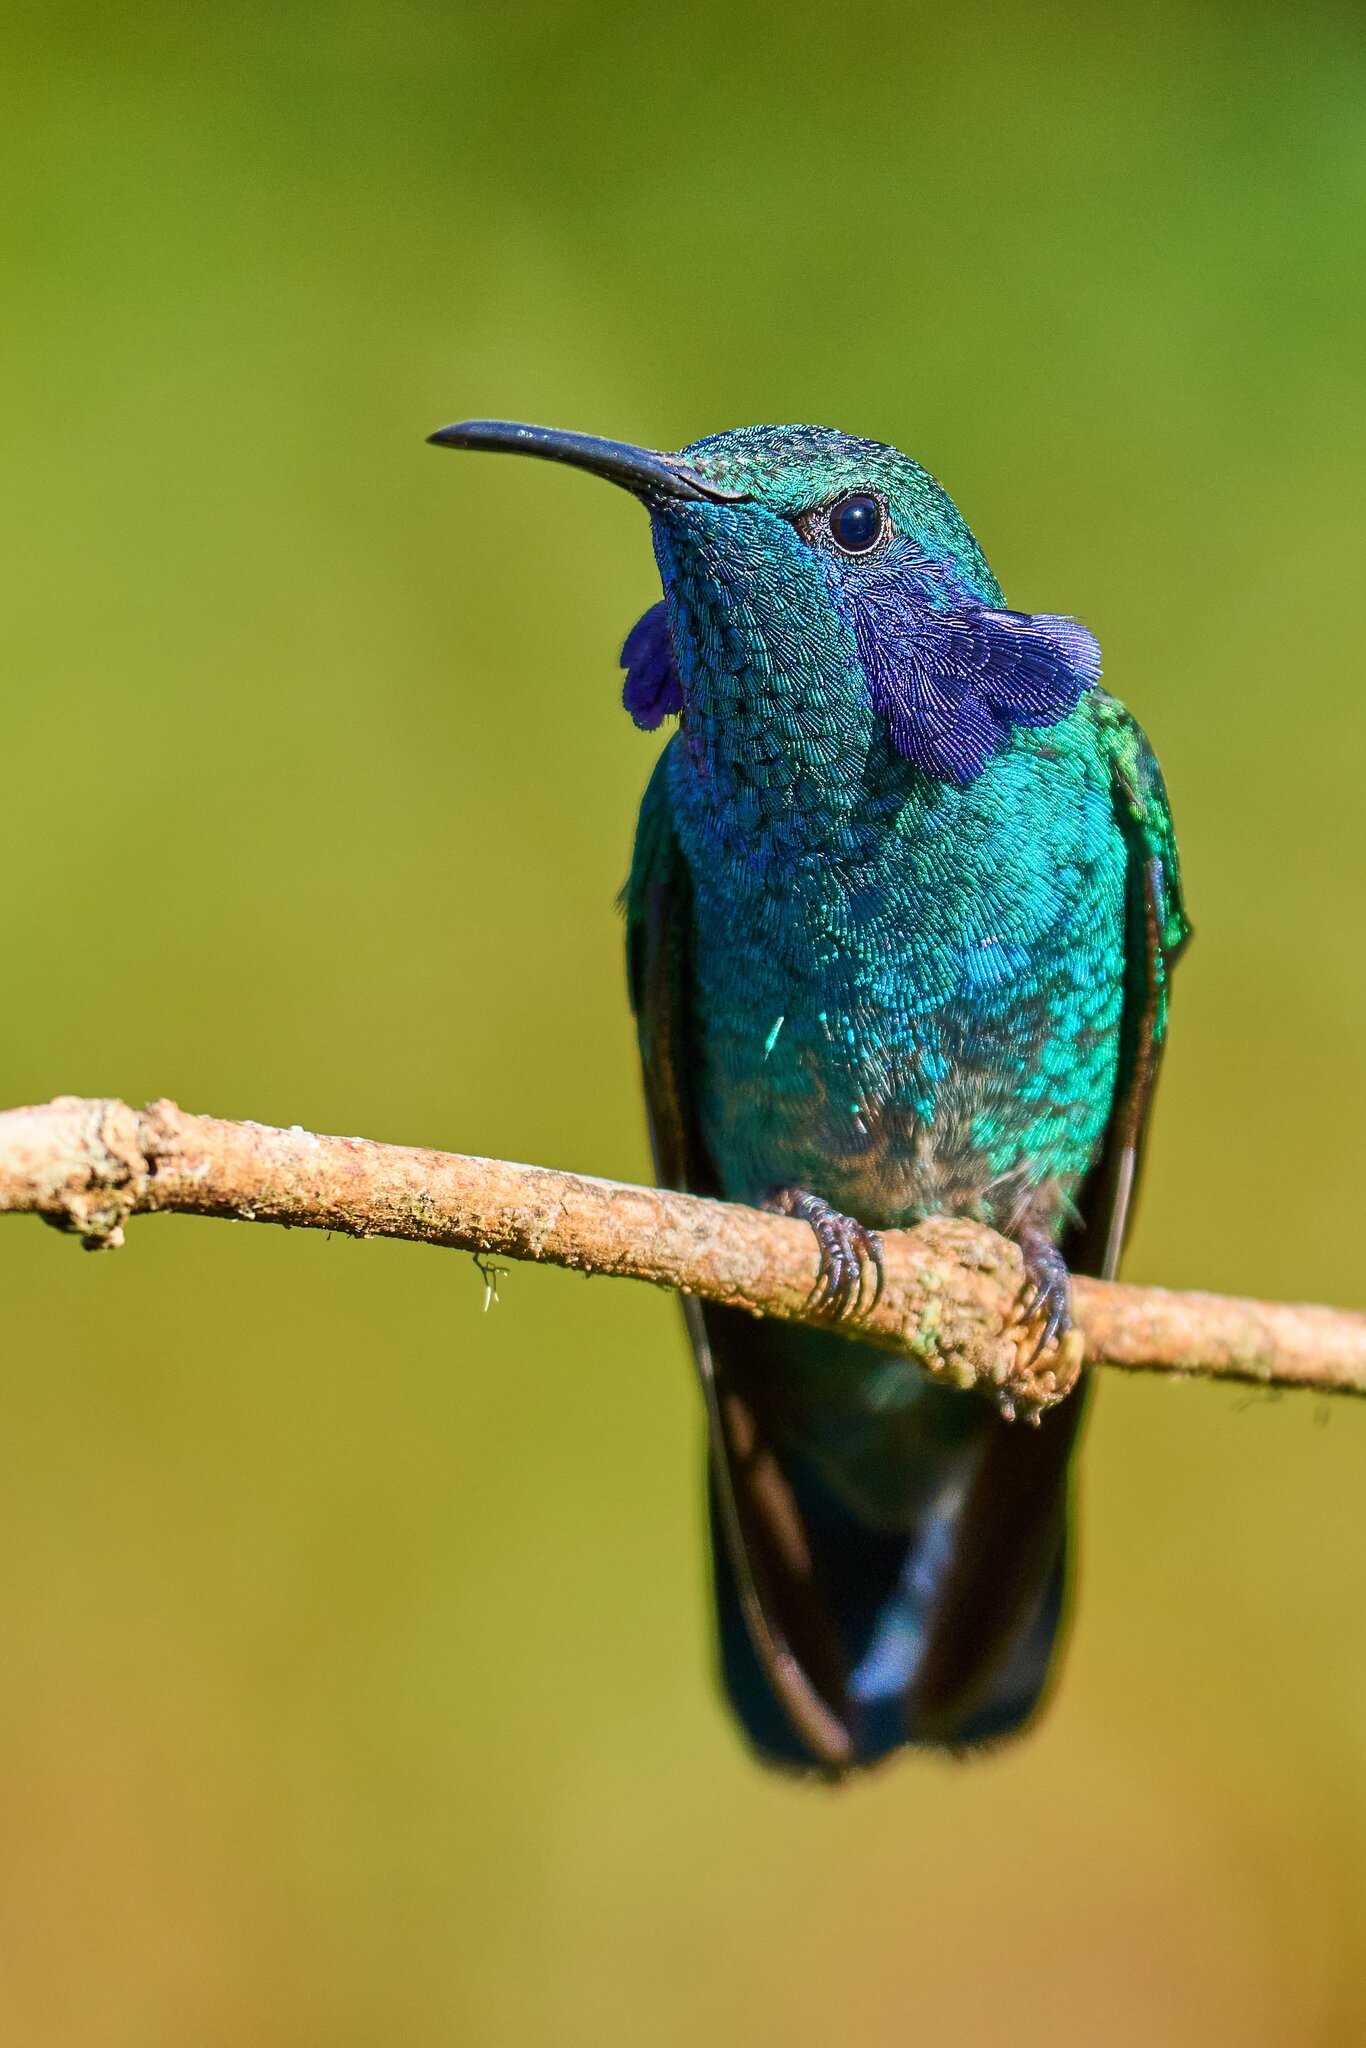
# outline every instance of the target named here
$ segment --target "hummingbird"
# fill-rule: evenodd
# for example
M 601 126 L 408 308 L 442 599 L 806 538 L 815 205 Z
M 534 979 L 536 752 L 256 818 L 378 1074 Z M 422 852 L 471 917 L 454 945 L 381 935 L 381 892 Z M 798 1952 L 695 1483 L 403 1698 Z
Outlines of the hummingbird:
M 910 1746 L 961 1752 L 997 1743 L 1032 1721 L 1049 1691 L 1068 1608 L 1070 1481 L 1088 1377 L 1061 1403 L 1031 1421 L 858 1340 L 858 1314 L 880 1284 L 881 1233 L 940 1215 L 976 1218 L 1018 1243 L 1040 1347 L 1071 1328 L 1071 1273 L 1115 1274 L 1130 1219 L 1177 958 L 1188 936 L 1169 801 L 1154 753 L 1133 716 L 1101 686 L 1098 643 L 1073 617 L 1009 609 L 978 544 L 942 485 L 895 447 L 813 425 L 757 426 L 710 435 L 675 453 L 509 421 L 463 421 L 429 437 L 443 447 L 530 455 L 574 466 L 631 491 L 648 511 L 663 594 L 625 638 L 623 705 L 641 729 L 678 721 L 647 783 L 625 895 L 628 975 L 659 1183 L 776 1210 L 807 1221 L 819 1247 L 818 1322 L 785 1325 L 686 1298 L 683 1305 L 707 1416 L 709 1512 L 721 1681 L 750 1746 L 763 1762 L 832 1780 Z

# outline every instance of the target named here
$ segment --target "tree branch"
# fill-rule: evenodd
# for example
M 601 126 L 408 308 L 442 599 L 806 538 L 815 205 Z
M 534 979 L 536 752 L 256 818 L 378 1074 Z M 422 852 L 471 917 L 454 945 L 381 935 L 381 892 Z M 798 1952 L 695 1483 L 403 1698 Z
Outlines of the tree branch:
M 95 1249 L 119 1245 L 128 1216 L 172 1211 L 441 1244 L 489 1257 L 548 1262 L 584 1272 L 632 1278 L 783 1320 L 820 1320 L 810 1303 L 818 1269 L 812 1235 L 806 1224 L 732 1204 L 505 1162 L 190 1115 L 164 1100 L 137 1112 L 121 1101 L 61 1097 L 48 1104 L 0 1113 L 0 1210 L 36 1212 Z M 1083 1360 L 1127 1369 L 1217 1376 L 1268 1386 L 1366 1392 L 1366 1314 L 1075 1279 L 1076 1333 L 1033 1360 L 1035 1333 L 1019 1317 L 1023 1272 L 1018 1248 L 989 1230 L 964 1220 L 936 1219 L 910 1230 L 885 1233 L 886 1283 L 879 1301 L 862 1309 L 856 1327 L 861 1339 L 910 1356 L 935 1377 L 992 1391 L 1007 1411 L 1037 1413 L 1067 1393 Z

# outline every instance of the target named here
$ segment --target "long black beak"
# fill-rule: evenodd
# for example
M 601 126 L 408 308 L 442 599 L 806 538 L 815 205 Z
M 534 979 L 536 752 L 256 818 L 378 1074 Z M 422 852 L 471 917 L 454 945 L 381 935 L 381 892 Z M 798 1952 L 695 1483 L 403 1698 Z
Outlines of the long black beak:
M 680 457 L 590 435 L 513 422 L 474 420 L 446 426 L 427 437 L 432 444 L 455 448 L 530 455 L 579 467 L 620 485 L 643 499 L 677 499 L 743 502 L 747 493 L 726 489 L 705 478 Z

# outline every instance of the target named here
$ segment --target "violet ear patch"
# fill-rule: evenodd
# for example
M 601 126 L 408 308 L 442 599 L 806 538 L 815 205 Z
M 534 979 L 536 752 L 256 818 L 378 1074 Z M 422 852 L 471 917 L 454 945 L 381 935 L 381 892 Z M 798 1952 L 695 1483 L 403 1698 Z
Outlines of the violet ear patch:
M 962 784 L 972 781 L 1018 726 L 1043 727 L 1066 717 L 1101 676 L 1100 650 L 1091 633 L 1071 618 L 973 606 L 943 612 L 894 587 L 860 594 L 852 606 L 858 650 L 875 706 L 886 716 L 893 743 L 903 756 L 937 777 Z
M 621 651 L 621 666 L 627 671 L 621 700 L 637 726 L 644 730 L 656 730 L 664 718 L 682 711 L 683 693 L 676 667 L 665 602 L 661 601 L 649 609 L 631 630 Z

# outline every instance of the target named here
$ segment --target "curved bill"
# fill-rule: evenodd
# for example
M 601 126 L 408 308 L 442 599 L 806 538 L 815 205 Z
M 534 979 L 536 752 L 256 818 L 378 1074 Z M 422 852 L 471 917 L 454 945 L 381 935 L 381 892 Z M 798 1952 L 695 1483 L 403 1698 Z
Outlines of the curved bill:
M 644 499 L 678 499 L 743 502 L 748 494 L 724 488 L 703 477 L 680 457 L 586 434 L 514 422 L 473 420 L 446 426 L 427 437 L 432 444 L 454 448 L 529 455 L 578 467 L 618 484 Z

